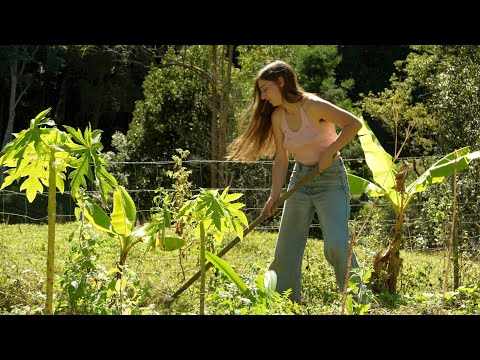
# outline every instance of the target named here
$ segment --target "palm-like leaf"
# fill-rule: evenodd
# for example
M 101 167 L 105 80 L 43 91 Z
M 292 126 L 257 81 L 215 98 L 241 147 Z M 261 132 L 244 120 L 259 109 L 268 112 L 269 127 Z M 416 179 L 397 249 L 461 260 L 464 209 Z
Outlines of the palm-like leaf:
M 211 262 L 214 266 L 225 274 L 229 278 L 233 281 L 242 292 L 245 296 L 253 302 L 255 302 L 255 299 L 247 286 L 229 264 L 225 261 L 216 255 L 210 252 L 205 251 L 205 256 L 207 260 Z
M 114 192 L 113 199 L 113 211 L 111 215 L 112 222 L 112 226 L 115 232 L 120 235 L 124 237 L 129 237 L 135 225 L 136 211 L 134 203 L 132 199 L 125 189 L 120 185 L 119 188 Z
M 480 151 L 470 153 L 468 146 L 454 151 L 442 158 L 431 166 L 421 175 L 406 188 L 407 197 L 408 201 L 415 193 L 423 191 L 430 185 L 436 183 L 444 181 L 445 178 L 452 175 L 457 172 L 467 169 L 471 161 L 480 157 Z
M 376 184 L 352 174 L 348 175 L 351 194 L 355 195 L 364 193 L 372 197 L 385 195 L 393 205 L 396 213 L 398 214 L 400 210 L 400 205 L 401 194 L 395 188 L 395 179 L 396 171 L 390 155 L 385 151 L 376 138 L 374 134 L 362 118 L 360 118 L 363 125 L 359 132 L 360 140 L 367 164 L 372 172 Z M 470 161 L 480 157 L 480 150 L 471 154 L 468 146 L 460 149 L 456 150 L 442 158 L 429 168 L 419 177 L 406 187 L 403 207 L 405 208 L 415 193 L 423 191 L 430 185 L 436 183 L 441 182 L 447 177 L 453 175 L 455 171 L 461 171 L 467 169 Z
M 386 152 L 372 131 L 363 119 L 362 117 L 359 118 L 362 123 L 362 127 L 358 134 L 361 145 L 365 155 L 365 160 L 371 171 L 375 182 L 378 186 L 384 190 L 383 192 L 394 207 L 397 212 L 400 207 L 400 196 L 399 192 L 393 189 L 396 184 L 395 177 L 396 174 L 391 155 Z

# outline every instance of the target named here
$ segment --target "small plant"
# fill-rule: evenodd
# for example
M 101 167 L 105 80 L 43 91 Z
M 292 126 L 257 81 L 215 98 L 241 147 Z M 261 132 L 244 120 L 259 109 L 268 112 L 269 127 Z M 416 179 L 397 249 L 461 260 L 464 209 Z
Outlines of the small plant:
M 213 292 L 207 296 L 212 313 L 216 314 L 245 315 L 293 314 L 305 313 L 303 307 L 293 302 L 289 299 L 291 288 L 281 294 L 275 291 L 276 276 L 274 270 L 268 270 L 264 275 L 252 276 L 245 275 L 241 277 L 223 260 L 217 257 L 213 254 L 207 252 L 205 256 L 220 270 L 220 274 L 217 279 L 217 286 Z
M 176 150 L 180 156 L 175 155 L 171 156 L 174 161 L 174 168 L 172 172 L 172 170 L 166 171 L 166 175 L 174 181 L 172 186 L 174 190 L 172 200 L 172 206 L 174 211 L 178 211 L 183 206 L 186 201 L 192 197 L 191 188 L 193 184 L 189 181 L 189 177 L 193 171 L 187 169 L 183 165 L 183 161 L 190 154 L 189 150 L 185 150 L 178 148 Z M 180 229 L 177 228 L 177 234 L 180 235 Z
M 150 210 L 150 222 L 146 224 L 145 229 L 148 236 L 148 245 L 149 249 L 154 249 L 157 247 L 164 251 L 170 251 L 180 249 L 185 243 L 184 239 L 172 234 L 172 228 L 173 218 L 175 214 L 171 209 L 172 195 L 161 189 L 157 189 L 155 192 L 160 194 L 155 196 L 153 200 L 155 205 Z
M 119 186 L 113 193 L 113 210 L 110 216 L 89 196 L 84 193 L 77 194 L 77 201 L 86 219 L 97 229 L 101 231 L 117 241 L 120 249 L 120 257 L 117 263 L 118 269 L 117 278 L 120 279 L 122 275 L 122 270 L 126 264 L 127 257 L 132 248 L 137 244 L 148 240 L 146 229 L 147 225 L 136 227 L 136 208 L 133 200 L 123 186 Z
M 240 209 L 246 205 L 232 202 L 244 195 L 239 193 L 228 194 L 228 186 L 221 194 L 216 190 L 203 189 L 192 199 L 187 201 L 180 211 L 179 218 L 184 217 L 195 225 L 197 233 L 200 237 L 200 265 L 201 269 L 200 300 L 200 314 L 204 315 L 205 301 L 205 283 L 206 241 L 210 235 L 219 245 L 222 241 L 225 233 L 234 231 L 241 240 L 243 237 L 243 229 L 242 225 L 248 226 L 248 221 L 245 215 Z
M 275 271 L 271 270 L 266 271 L 265 274 L 258 275 L 256 278 L 255 286 L 249 287 L 226 261 L 214 254 L 207 251 L 205 253 L 207 259 L 229 279 L 237 286 L 243 296 L 239 300 L 247 306 L 237 312 L 240 314 L 252 314 L 263 315 L 276 312 L 285 313 L 293 313 L 301 307 L 293 303 L 289 300 L 290 289 L 283 294 L 283 295 L 275 291 L 277 279 Z
M 121 271 L 118 267 L 109 269 L 98 263 L 100 253 L 98 248 L 101 243 L 102 239 L 94 230 L 91 224 L 79 226 L 79 234 L 76 238 L 73 230 L 67 240 L 71 244 L 63 275 L 59 281 L 62 291 L 56 301 L 55 314 L 86 314 L 90 315 L 135 314 L 144 313 L 139 307 L 139 303 L 146 295 L 139 282 L 135 272 L 125 266 L 121 268 L 122 276 L 119 280 L 116 275 Z
M 80 233 L 76 242 L 75 239 L 75 231 L 72 231 L 66 240 L 70 243 L 70 247 L 63 275 L 59 281 L 62 291 L 57 299 L 55 309 L 55 314 L 104 314 L 108 313 L 108 306 L 106 306 L 106 288 L 104 279 L 108 269 L 97 263 L 99 256 L 97 240 L 88 228 L 81 226 L 79 231 Z
M 372 268 L 364 272 L 364 269 L 356 268 L 351 270 L 351 274 L 348 283 L 346 306 L 347 314 L 350 315 L 362 315 L 368 312 L 371 306 L 371 302 L 373 301 L 374 297 L 372 290 L 367 287 L 373 271 Z

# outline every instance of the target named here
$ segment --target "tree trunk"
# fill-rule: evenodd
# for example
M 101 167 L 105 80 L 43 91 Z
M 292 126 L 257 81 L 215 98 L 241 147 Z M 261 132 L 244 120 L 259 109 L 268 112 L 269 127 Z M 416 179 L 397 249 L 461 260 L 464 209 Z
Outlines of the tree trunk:
M 18 79 L 18 75 L 17 71 L 18 61 L 14 59 L 10 64 L 10 96 L 9 103 L 8 120 L 6 128 L 5 127 L 4 137 L 0 151 L 12 140 L 12 136 L 15 116 L 15 109 L 16 105 L 15 101 Z M 5 176 L 4 172 L 6 171 L 6 167 L 0 166 L 0 183 L 3 183 Z
M 218 188 L 217 175 L 217 167 L 215 161 L 218 160 L 218 142 L 217 144 L 218 136 L 217 111 L 217 45 L 212 45 L 212 106 L 211 131 L 211 160 L 213 160 L 211 164 L 211 181 L 210 188 Z
M 458 228 L 457 224 L 458 224 L 462 223 L 457 220 L 455 220 L 454 228 L 453 245 L 453 260 L 454 282 L 454 290 L 456 290 L 460 285 L 460 263 L 459 261 L 460 247 L 458 235 Z M 456 218 L 458 219 L 458 214 Z
M 56 206 L 56 173 L 54 164 L 55 162 L 55 151 L 51 149 L 49 163 L 49 176 L 48 199 L 48 242 L 47 265 L 46 297 L 45 315 L 53 315 L 53 292 L 54 270 L 54 259 L 55 237 Z
M 4 137 L 2 145 L 2 150 L 8 142 L 12 140 L 12 134 L 14 126 L 15 114 L 15 110 L 17 105 L 32 83 L 32 81 L 26 84 L 22 91 L 20 93 L 17 99 L 17 88 L 19 80 L 23 75 L 29 58 L 33 58 L 33 57 L 38 50 L 40 46 L 36 46 L 29 54 L 28 46 L 19 46 L 18 50 L 21 50 L 25 52 L 23 59 L 19 64 L 19 58 L 12 59 L 10 63 L 10 88 L 9 111 L 9 116 L 7 126 L 5 130 Z
M 59 94 L 59 99 L 56 106 L 55 110 L 55 114 L 54 118 L 57 125 L 61 125 L 65 120 L 65 113 L 67 97 L 67 89 L 71 78 L 69 74 L 66 74 L 62 82 L 62 83 Z
M 104 103 L 105 83 L 104 78 L 105 80 L 105 76 L 101 75 L 98 80 L 98 82 L 96 88 L 96 99 L 95 105 L 93 111 L 93 115 L 91 121 L 92 131 L 93 129 L 97 129 L 99 128 L 99 124 L 101 113 L 102 108 Z
M 388 262 L 387 275 L 387 285 L 388 289 L 391 294 L 395 294 L 396 292 L 397 281 L 403 261 L 400 257 L 400 249 L 402 241 L 403 226 L 405 209 L 401 208 L 396 220 L 394 238 L 390 246 L 390 257 Z
M 219 128 L 219 147 L 218 152 L 219 160 L 224 160 L 227 144 L 227 130 L 229 127 L 230 103 L 230 95 L 231 75 L 233 59 L 233 45 L 227 45 L 228 57 L 227 69 L 225 82 L 222 88 L 222 94 L 220 107 Z M 226 183 L 226 180 L 224 164 L 222 161 L 219 168 L 219 176 L 220 186 L 225 187 Z
M 402 266 L 403 260 L 400 256 L 400 249 L 402 242 L 403 223 L 404 221 L 405 209 L 402 205 L 396 220 L 393 240 L 385 252 L 381 250 L 374 256 L 373 263 L 373 268 L 374 270 L 371 277 L 371 283 L 373 284 L 374 290 L 380 292 L 386 287 L 390 293 L 395 294 L 396 292 L 397 281 L 400 270 Z M 386 274 L 381 273 L 386 268 Z
M 5 130 L 3 143 L 2 144 L 2 150 L 6 145 L 6 144 L 12 140 L 12 135 L 14 124 L 15 117 L 16 99 L 16 94 L 18 79 L 18 60 L 13 60 L 10 64 L 10 90 L 9 109 L 9 113 L 7 126 Z

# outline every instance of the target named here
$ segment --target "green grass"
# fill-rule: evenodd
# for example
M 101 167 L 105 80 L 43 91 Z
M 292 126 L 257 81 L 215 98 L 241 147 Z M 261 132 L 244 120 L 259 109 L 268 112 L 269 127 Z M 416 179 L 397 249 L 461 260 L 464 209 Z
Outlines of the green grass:
M 374 297 L 374 308 L 369 310 L 369 314 L 480 314 L 479 264 L 462 257 L 461 266 L 461 282 L 464 287 L 454 292 L 452 286 L 453 270 L 450 268 L 445 297 L 443 292 L 445 278 L 446 258 L 443 252 L 422 252 L 401 251 L 404 260 L 398 283 L 398 294 L 377 293 Z M 47 225 L 36 225 L 19 224 L 15 225 L 0 225 L 0 312 L 4 314 L 15 313 L 40 313 L 44 305 L 47 245 Z M 180 262 L 179 252 L 146 251 L 145 244 L 137 244 L 127 260 L 131 269 L 135 271 L 142 285 L 149 289 L 148 296 L 143 301 L 143 306 L 149 306 L 158 314 L 199 314 L 199 281 L 195 282 L 172 303 L 168 305 L 164 300 L 176 291 L 199 270 L 198 255 L 192 247 L 186 250 Z M 303 314 L 341 314 L 341 294 L 337 288 L 332 267 L 326 261 L 323 254 L 323 241 L 311 237 L 307 243 L 303 265 L 303 299 L 305 303 L 297 312 Z M 254 283 L 257 276 L 264 273 L 273 257 L 277 232 L 253 231 L 223 257 L 246 282 Z M 217 302 L 213 304 L 207 300 L 206 314 L 232 313 L 218 306 L 222 302 L 234 308 L 232 298 L 239 298 L 240 294 L 230 282 L 212 269 L 207 272 L 207 295 L 217 293 Z M 57 224 L 56 231 L 54 297 L 62 290 L 58 282 L 64 271 L 70 244 L 66 239 L 77 227 L 76 223 Z M 114 267 L 118 256 L 118 245 L 109 237 L 101 237 L 99 248 L 101 256 L 98 262 L 108 268 Z M 358 245 L 355 250 L 360 264 L 366 268 L 371 266 L 372 255 L 377 249 L 368 248 L 364 245 Z M 222 294 L 229 294 L 230 300 L 223 301 Z M 232 235 L 226 237 L 226 243 L 233 239 Z

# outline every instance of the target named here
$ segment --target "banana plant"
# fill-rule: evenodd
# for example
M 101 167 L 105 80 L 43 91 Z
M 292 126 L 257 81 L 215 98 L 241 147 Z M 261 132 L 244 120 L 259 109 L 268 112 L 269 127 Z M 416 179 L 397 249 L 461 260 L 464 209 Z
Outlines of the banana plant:
M 239 203 L 234 203 L 234 201 L 240 198 L 243 194 L 239 193 L 228 194 L 228 186 L 220 195 L 218 189 L 213 190 L 209 189 L 201 189 L 200 193 L 196 195 L 191 199 L 186 202 L 180 210 L 178 216 L 180 218 L 187 218 L 195 227 L 196 233 L 200 238 L 200 264 L 201 268 L 200 289 L 200 314 L 204 315 L 205 291 L 206 251 L 205 249 L 207 237 L 213 237 L 217 244 L 221 244 L 225 233 L 234 231 L 240 239 L 243 239 L 243 225 L 248 226 L 248 221 L 245 215 L 240 209 L 246 205 Z
M 393 240 L 386 251 L 381 251 L 376 254 L 374 260 L 374 272 L 371 276 L 374 280 L 379 277 L 382 270 L 387 268 L 385 283 L 390 293 L 396 293 L 397 280 L 401 266 L 400 250 L 402 239 L 404 217 L 406 209 L 415 194 L 423 191 L 433 184 L 441 182 L 456 172 L 467 169 L 471 161 L 480 157 L 480 151 L 471 152 L 468 147 L 461 148 L 452 152 L 436 162 L 417 178 L 407 185 L 406 181 L 409 164 L 405 162 L 395 164 L 391 156 L 383 148 L 375 135 L 362 118 L 360 118 L 363 125 L 358 134 L 365 156 L 365 160 L 373 175 L 373 182 L 349 173 L 348 178 L 351 195 L 365 194 L 372 197 L 385 196 L 393 207 L 396 215 L 396 220 Z
M 30 121 L 29 128 L 15 134 L 13 140 L 6 144 L 0 158 L 0 166 L 9 167 L 5 172 L 6 176 L 0 188 L 0 191 L 15 182 L 19 182 L 24 178 L 19 191 L 25 190 L 28 201 L 33 202 L 37 194 L 43 192 L 44 186 L 48 188 L 48 236 L 46 298 L 45 314 L 49 315 L 53 314 L 54 251 L 55 243 L 56 205 L 56 189 L 64 193 L 67 168 L 69 167 L 74 169 L 69 175 L 71 190 L 73 196 L 77 195 L 81 187 L 87 187 L 86 178 L 97 186 L 104 201 L 108 201 L 108 191 L 118 186 L 116 179 L 103 167 L 104 161 L 101 151 L 104 147 L 101 143 L 101 129 L 92 131 L 89 125 L 84 132 L 65 125 L 67 132 L 63 132 L 57 128 L 55 122 L 47 116 L 52 108 L 47 108 Z

